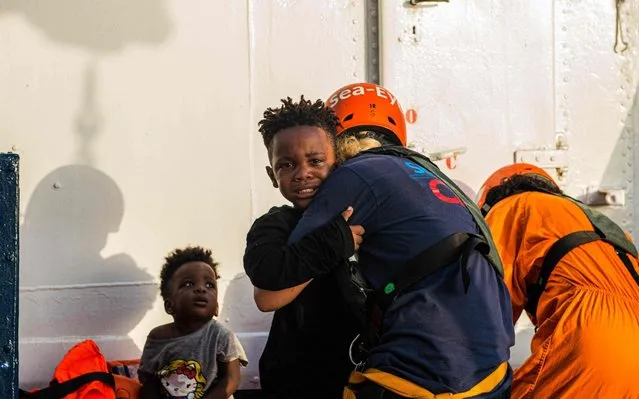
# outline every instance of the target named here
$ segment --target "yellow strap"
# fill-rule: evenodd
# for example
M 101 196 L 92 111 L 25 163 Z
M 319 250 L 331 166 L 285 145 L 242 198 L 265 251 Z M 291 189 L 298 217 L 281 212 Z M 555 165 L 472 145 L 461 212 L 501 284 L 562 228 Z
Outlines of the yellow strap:
M 349 384 L 358 384 L 368 380 L 377 384 L 392 392 L 407 398 L 416 399 L 464 399 L 491 392 L 503 381 L 506 376 L 508 368 L 507 362 L 504 362 L 489 375 L 477 384 L 467 391 L 454 394 L 452 393 L 446 393 L 434 394 L 428 390 L 402 378 L 396 376 L 373 368 L 367 369 L 364 373 L 353 371 L 349 378 Z M 353 391 L 347 387 L 344 391 L 343 399 L 356 399 Z

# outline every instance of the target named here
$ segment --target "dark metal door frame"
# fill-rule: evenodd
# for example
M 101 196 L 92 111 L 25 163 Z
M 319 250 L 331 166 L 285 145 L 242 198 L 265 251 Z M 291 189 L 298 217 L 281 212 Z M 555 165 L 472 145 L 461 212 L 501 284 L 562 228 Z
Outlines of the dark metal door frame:
M 19 240 L 19 156 L 15 154 L 6 154 L 0 153 L 0 317 L 0 379 L 0 398 L 18 398 L 18 301 L 19 295 L 18 286 Z

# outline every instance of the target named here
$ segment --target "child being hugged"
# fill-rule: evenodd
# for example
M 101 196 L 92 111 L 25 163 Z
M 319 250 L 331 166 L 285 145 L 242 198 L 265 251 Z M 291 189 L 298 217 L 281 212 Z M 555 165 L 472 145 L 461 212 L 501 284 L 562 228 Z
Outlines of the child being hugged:
M 161 281 L 160 288 L 166 313 L 173 317 L 173 322 L 154 328 L 148 335 L 141 358 L 139 377 L 142 384 L 142 397 L 146 399 L 170 398 L 175 399 L 208 399 L 231 398 L 240 383 L 240 365 L 247 366 L 247 360 L 243 349 L 235 334 L 217 322 L 214 317 L 218 315 L 217 281 L 219 277 L 217 269 L 218 264 L 213 260 L 211 251 L 200 247 L 188 247 L 184 249 L 176 249 L 167 256 L 161 271 Z

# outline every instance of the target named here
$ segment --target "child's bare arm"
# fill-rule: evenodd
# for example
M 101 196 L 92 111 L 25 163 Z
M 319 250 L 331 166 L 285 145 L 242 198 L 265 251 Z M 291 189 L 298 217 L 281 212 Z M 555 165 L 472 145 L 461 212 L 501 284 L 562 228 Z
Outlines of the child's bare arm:
M 263 312 L 271 312 L 279 309 L 293 301 L 304 289 L 312 280 L 306 282 L 297 286 L 277 291 L 264 290 L 256 287 L 254 287 L 254 300 L 259 310 Z
M 232 361 L 224 363 L 219 363 L 221 377 L 214 387 L 205 395 L 204 399 L 228 399 L 237 389 L 240 382 L 240 363 L 238 358 Z

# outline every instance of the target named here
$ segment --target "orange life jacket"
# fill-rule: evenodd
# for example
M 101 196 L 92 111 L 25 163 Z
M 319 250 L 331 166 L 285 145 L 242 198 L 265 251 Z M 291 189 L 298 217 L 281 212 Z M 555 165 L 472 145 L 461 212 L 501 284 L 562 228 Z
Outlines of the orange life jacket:
M 91 340 L 86 340 L 77 344 L 68 351 L 56 368 L 51 382 L 48 387 L 30 392 L 20 391 L 20 398 L 31 399 L 132 399 L 139 397 L 140 384 L 136 380 L 122 376 L 110 374 L 106 360 L 95 342 Z

